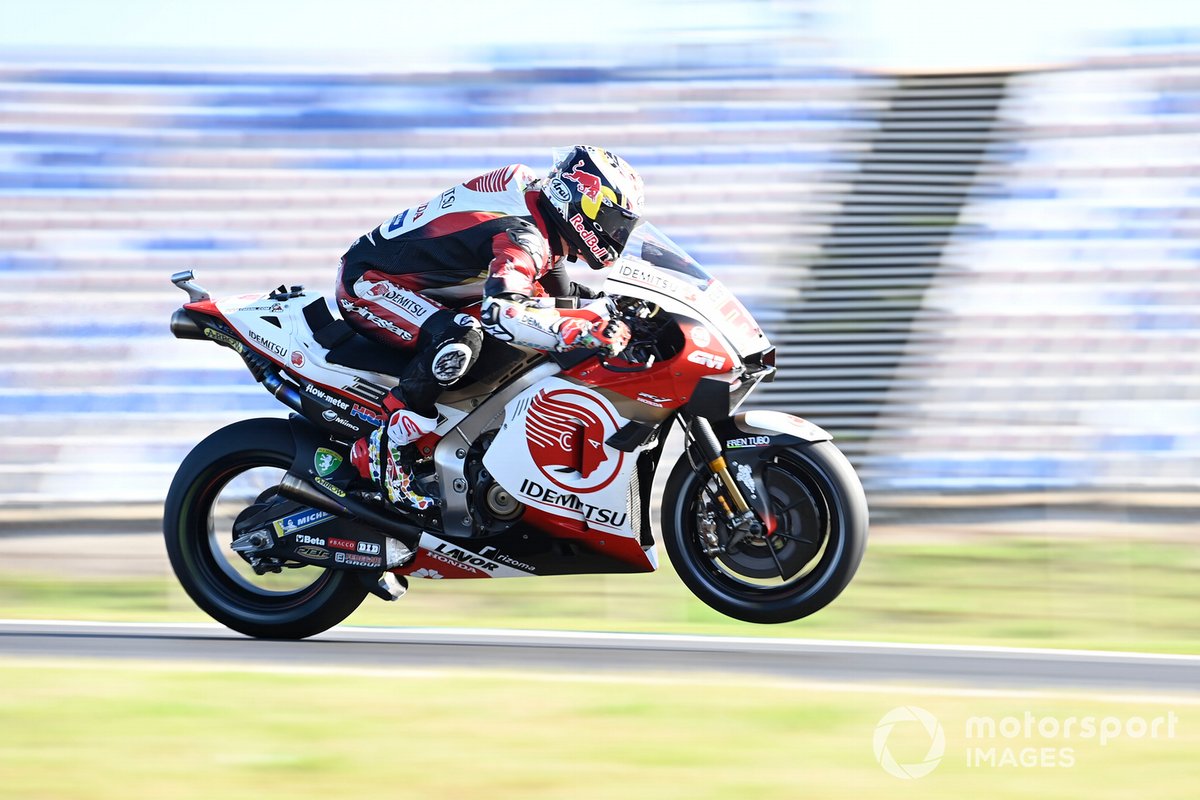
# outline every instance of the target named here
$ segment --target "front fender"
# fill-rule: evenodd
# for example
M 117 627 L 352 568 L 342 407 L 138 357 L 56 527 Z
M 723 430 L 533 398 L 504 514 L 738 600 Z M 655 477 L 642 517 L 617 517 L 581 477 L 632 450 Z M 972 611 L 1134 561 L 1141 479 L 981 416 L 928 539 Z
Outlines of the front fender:
M 714 424 L 714 429 L 726 449 L 761 448 L 808 442 L 830 441 L 834 437 L 822 428 L 797 416 L 769 410 L 753 410 L 740 413 Z
M 770 463 L 780 449 L 832 440 L 832 435 L 820 427 L 799 417 L 775 411 L 753 410 L 737 414 L 713 424 L 713 429 L 721 443 L 730 472 L 741 488 L 745 499 L 761 519 L 769 519 L 768 494 L 764 479 L 764 465 Z

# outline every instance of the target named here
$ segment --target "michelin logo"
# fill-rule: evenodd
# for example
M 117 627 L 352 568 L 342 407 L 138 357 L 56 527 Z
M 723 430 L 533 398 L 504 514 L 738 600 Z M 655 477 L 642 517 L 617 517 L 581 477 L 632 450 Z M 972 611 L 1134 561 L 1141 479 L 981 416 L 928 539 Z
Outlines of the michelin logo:
M 329 513 L 318 510 L 307 510 L 289 516 L 275 522 L 273 526 L 278 536 L 286 536 L 314 526 L 332 517 Z

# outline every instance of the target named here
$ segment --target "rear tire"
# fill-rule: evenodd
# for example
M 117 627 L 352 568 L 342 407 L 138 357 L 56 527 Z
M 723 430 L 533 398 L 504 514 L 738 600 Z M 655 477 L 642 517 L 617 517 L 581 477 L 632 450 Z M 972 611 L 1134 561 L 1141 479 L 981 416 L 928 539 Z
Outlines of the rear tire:
M 743 546 L 740 555 L 707 555 L 702 527 L 707 510 L 705 488 L 716 479 L 693 470 L 686 453 L 677 462 L 666 487 L 662 512 L 664 543 L 669 557 L 684 584 L 703 602 L 727 616 L 754 623 L 777 623 L 793 621 L 819 611 L 835 599 L 851 581 L 863 556 L 867 540 L 868 508 L 859 479 L 844 455 L 829 441 L 780 447 L 767 469 L 773 472 L 775 488 L 768 484 L 777 522 L 777 534 Z M 768 584 L 766 577 L 777 573 L 779 584 Z M 791 576 L 785 574 L 793 565 L 797 571 Z
M 233 530 L 215 530 L 216 506 L 224 488 L 239 476 L 259 468 L 286 472 L 295 458 L 295 443 L 287 420 L 267 418 L 241 421 L 216 431 L 195 447 L 182 463 L 173 480 L 164 507 L 164 537 L 170 563 L 184 590 L 203 611 L 229 628 L 252 637 L 283 639 L 300 639 L 320 633 L 345 620 L 361 603 L 368 592 L 356 576 L 348 572 L 309 567 L 294 571 L 313 578 L 305 587 L 279 589 L 260 587 L 238 574 L 217 545 L 229 546 Z

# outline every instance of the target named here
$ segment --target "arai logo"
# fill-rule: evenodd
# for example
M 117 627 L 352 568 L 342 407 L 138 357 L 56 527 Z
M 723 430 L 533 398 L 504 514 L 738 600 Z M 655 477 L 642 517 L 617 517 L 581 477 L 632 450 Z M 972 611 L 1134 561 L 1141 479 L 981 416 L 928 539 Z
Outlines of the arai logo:
M 560 179 L 556 178 L 550 182 L 550 192 L 554 197 L 563 202 L 569 202 L 571 199 L 571 191 Z

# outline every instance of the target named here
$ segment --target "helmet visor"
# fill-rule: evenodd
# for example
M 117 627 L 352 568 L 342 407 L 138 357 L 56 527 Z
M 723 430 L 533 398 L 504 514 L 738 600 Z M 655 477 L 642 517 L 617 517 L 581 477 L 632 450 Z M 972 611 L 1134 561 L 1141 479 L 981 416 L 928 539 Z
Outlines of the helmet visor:
M 600 206 L 593 226 L 604 244 L 611 249 L 618 256 L 623 252 L 630 236 L 641 220 L 638 214 L 616 206 L 605 203 Z

